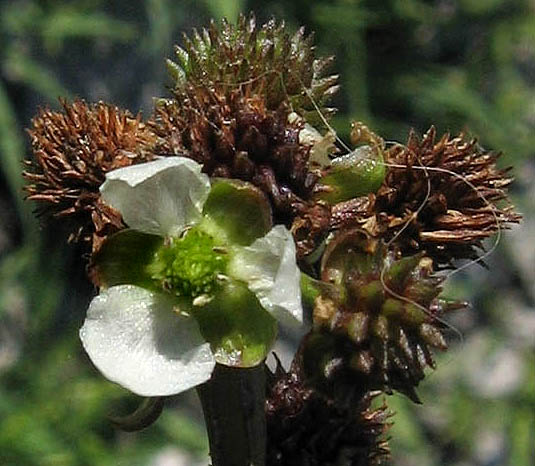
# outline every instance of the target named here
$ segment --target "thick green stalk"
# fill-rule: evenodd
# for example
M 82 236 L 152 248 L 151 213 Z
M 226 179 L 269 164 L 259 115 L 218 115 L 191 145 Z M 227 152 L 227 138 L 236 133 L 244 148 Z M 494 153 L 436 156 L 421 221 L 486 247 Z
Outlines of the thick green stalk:
M 264 407 L 265 401 L 265 380 L 264 363 L 252 368 L 234 368 L 217 364 L 210 380 L 198 388 L 208 433 L 212 466 L 264 466 L 266 454 L 266 428 Z

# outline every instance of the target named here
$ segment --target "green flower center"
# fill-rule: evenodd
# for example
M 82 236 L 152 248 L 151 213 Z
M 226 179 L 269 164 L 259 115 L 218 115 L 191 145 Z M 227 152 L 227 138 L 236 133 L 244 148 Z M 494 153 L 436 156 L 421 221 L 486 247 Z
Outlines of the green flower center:
M 201 295 L 209 295 L 217 285 L 217 275 L 225 273 L 228 262 L 228 257 L 222 248 L 218 248 L 212 237 L 196 228 L 191 228 L 182 238 L 172 238 L 156 251 L 154 258 L 148 269 L 152 279 L 163 289 L 178 296 L 195 298 Z

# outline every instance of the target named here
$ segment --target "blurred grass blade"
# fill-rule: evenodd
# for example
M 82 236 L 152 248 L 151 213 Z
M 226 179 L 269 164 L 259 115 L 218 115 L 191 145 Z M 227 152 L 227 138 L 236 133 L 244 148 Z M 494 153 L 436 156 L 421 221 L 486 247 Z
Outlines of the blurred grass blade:
M 70 98 L 70 93 L 49 70 L 27 56 L 18 52 L 15 48 L 11 48 L 8 52 L 4 65 L 5 69 L 9 72 L 10 76 L 14 77 L 16 81 L 25 84 L 35 91 L 43 95 L 48 101 L 55 101 L 60 97 Z
M 24 151 L 24 145 L 22 139 L 22 133 L 17 124 L 14 110 L 9 100 L 5 87 L 0 83 L 0 170 L 5 179 L 12 197 L 14 200 L 21 220 L 27 234 L 34 229 L 35 223 L 31 216 L 29 206 L 24 203 L 22 194 L 23 180 L 21 175 L 22 169 L 22 159 Z
M 133 40 L 137 37 L 137 29 L 134 24 L 112 18 L 104 13 L 83 11 L 69 7 L 65 7 L 57 10 L 43 21 L 43 26 L 42 33 L 45 47 L 52 52 L 59 50 L 65 41 L 71 38 L 76 38 L 106 39 L 116 42 L 127 42 Z
M 233 23 L 237 20 L 239 13 L 244 11 L 245 1 L 243 0 L 219 0 L 215 1 L 211 0 L 205 0 L 204 2 L 210 16 L 217 20 L 224 18 L 226 18 L 229 22 Z

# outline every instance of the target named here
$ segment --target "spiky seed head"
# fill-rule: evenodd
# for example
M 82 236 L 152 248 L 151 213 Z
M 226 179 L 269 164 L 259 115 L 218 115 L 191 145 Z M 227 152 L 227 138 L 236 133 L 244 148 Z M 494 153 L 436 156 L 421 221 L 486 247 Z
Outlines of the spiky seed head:
M 415 132 L 411 131 L 406 145 L 395 145 L 385 152 L 385 161 L 388 170 L 383 183 L 375 194 L 341 203 L 333 208 L 333 228 L 342 228 L 358 225 L 373 236 L 387 240 L 394 238 L 396 245 L 406 254 L 421 252 L 432 258 L 436 267 L 451 267 L 456 259 L 477 259 L 483 240 L 493 235 L 496 231 L 520 220 L 520 215 L 516 213 L 508 200 L 507 188 L 513 179 L 507 175 L 508 169 L 499 169 L 496 164 L 500 154 L 486 151 L 473 139 L 468 141 L 462 134 L 453 138 L 446 134 L 436 141 L 436 131 L 433 126 L 420 141 Z
M 341 457 L 348 466 L 377 466 L 386 462 L 390 455 L 386 434 L 391 424 L 387 421 L 391 415 L 384 404 L 372 408 L 372 401 L 378 396 L 380 392 L 370 392 L 351 399 L 346 398 L 329 397 L 306 383 L 300 361 L 299 351 L 289 371 L 284 371 L 279 363 L 274 374 L 268 374 L 268 387 L 266 403 L 267 436 L 268 440 L 267 450 L 268 466 L 334 466 L 340 464 Z
M 448 302 L 440 298 L 442 278 L 433 275 L 431 260 L 421 254 L 403 257 L 396 251 L 388 250 L 379 242 L 360 230 L 350 230 L 337 234 L 329 243 L 322 259 L 321 270 L 322 280 L 340 288 L 339 299 L 321 295 L 316 298 L 313 318 L 314 328 L 305 347 L 304 362 L 307 373 L 329 392 L 345 385 L 353 385 L 363 390 L 399 390 L 418 403 L 418 398 L 414 389 L 423 378 L 425 368 L 435 366 L 432 354 L 432 349 L 447 350 L 447 345 L 441 316 L 448 311 L 465 307 L 464 303 Z
M 272 202 L 276 215 L 286 216 L 291 215 L 295 204 L 303 203 L 310 195 L 310 191 L 317 177 L 308 167 L 308 154 L 311 147 L 298 144 L 298 134 L 302 126 L 300 122 L 289 123 L 285 111 L 270 111 L 266 108 L 264 99 L 260 95 L 244 96 L 238 91 L 223 95 L 212 89 L 206 89 L 189 86 L 186 97 L 181 101 L 173 99 L 160 101 L 149 124 L 158 137 L 155 152 L 162 155 L 180 155 L 189 157 L 203 165 L 203 171 L 211 176 L 240 179 L 255 184 L 265 192 Z
M 211 176 L 236 178 L 253 183 L 264 191 L 271 201 L 276 223 L 285 223 L 296 235 L 299 257 L 305 256 L 315 249 L 326 235 L 330 214 L 329 206 L 311 199 L 314 186 L 320 174 L 319 166 L 310 161 L 311 142 L 299 137 L 307 122 L 314 124 L 318 116 L 314 104 L 319 105 L 326 116 L 333 110 L 322 107 L 337 88 L 337 76 L 324 76 L 325 69 L 331 59 L 316 59 L 312 35 L 306 36 L 302 28 L 292 37 L 283 23 L 277 24 L 273 19 L 262 26 L 257 26 L 254 16 L 246 17 L 241 14 L 236 25 L 223 21 L 219 28 L 213 21 L 209 28 L 184 37 L 184 46 L 176 48 L 176 61 L 168 61 L 168 67 L 174 79 L 173 98 L 158 101 L 150 126 L 158 136 L 155 152 L 159 155 L 180 155 L 189 157 L 203 164 L 203 170 Z
M 215 87 L 222 91 L 239 89 L 242 93 L 252 95 L 263 95 L 267 110 L 277 110 L 281 105 L 289 106 L 313 125 L 320 121 L 313 103 L 321 107 L 322 115 L 329 116 L 335 109 L 324 107 L 328 100 L 338 89 L 338 76 L 334 75 L 325 76 L 325 71 L 332 62 L 333 58 L 316 58 L 312 34 L 306 36 L 304 28 L 300 28 L 294 35 L 290 35 L 284 23 L 278 23 L 273 19 L 261 26 L 257 26 L 254 14 L 248 16 L 240 15 L 235 26 L 224 19 L 219 28 L 213 20 L 208 28 L 201 31 L 193 30 L 191 37 L 184 35 L 184 46 L 175 48 L 175 61 L 168 60 L 168 68 L 175 82 L 174 92 L 179 95 L 186 89 L 188 84 L 208 88 Z
M 76 100 L 71 103 L 61 100 L 63 111 L 59 112 L 42 108 L 32 122 L 32 128 L 28 129 L 34 157 L 25 161 L 27 169 L 22 173 L 28 182 L 25 188 L 30 200 L 38 201 L 40 211 L 54 217 L 70 219 L 71 229 L 69 241 L 82 240 L 93 244 L 93 249 L 97 248 L 105 236 L 122 227 L 122 221 L 119 214 L 101 201 L 98 188 L 103 182 L 108 171 L 149 160 L 153 157 L 149 149 L 156 138 L 142 121 L 140 115 L 134 116 L 127 111 L 101 102 L 89 105 L 82 100 Z

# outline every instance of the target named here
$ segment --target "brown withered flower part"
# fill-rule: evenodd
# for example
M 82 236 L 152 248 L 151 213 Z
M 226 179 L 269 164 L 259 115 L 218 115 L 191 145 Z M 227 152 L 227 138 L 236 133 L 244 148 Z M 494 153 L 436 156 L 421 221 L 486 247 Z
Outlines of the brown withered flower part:
M 327 203 L 319 202 L 314 203 L 308 203 L 301 206 L 295 217 L 291 226 L 291 231 L 295 241 L 297 249 L 297 258 L 302 259 L 314 252 L 320 243 L 322 242 L 329 230 L 331 218 L 331 208 Z
M 107 235 L 123 227 L 120 214 L 102 202 L 99 191 L 100 185 L 104 182 L 106 173 L 115 169 L 150 160 L 154 157 L 149 150 L 154 141 L 154 136 L 141 120 L 141 115 L 133 116 L 127 111 L 105 103 L 88 104 L 81 99 L 71 103 L 61 100 L 63 111 L 59 112 L 43 108 L 32 120 L 32 127 L 28 130 L 34 157 L 25 161 L 27 169 L 22 173 L 28 182 L 25 188 L 28 199 L 39 202 L 39 213 L 69 220 L 70 230 L 69 241 L 87 241 L 95 251 Z
M 433 275 L 432 259 L 421 254 L 404 257 L 359 230 L 348 230 L 337 234 L 329 243 L 322 258 L 321 279 L 338 289 L 338 296 L 323 293 L 316 297 L 313 315 L 313 328 L 304 344 L 303 357 L 305 373 L 329 394 L 345 387 L 354 387 L 363 393 L 370 390 L 400 391 L 416 402 L 420 402 L 414 389 L 424 377 L 426 367 L 435 368 L 432 349 L 446 350 L 445 326 L 442 316 L 447 312 L 466 307 L 466 303 L 446 301 L 439 297 L 444 277 Z
M 446 134 L 436 141 L 436 131 L 433 126 L 420 140 L 414 131 L 410 132 L 407 144 L 394 146 L 385 152 L 385 162 L 389 164 L 384 182 L 377 193 L 340 204 L 333 208 L 332 225 L 336 228 L 358 225 L 373 236 L 389 240 L 395 237 L 395 243 L 406 254 L 422 251 L 433 260 L 437 267 L 451 267 L 456 259 L 476 259 L 482 247 L 482 241 L 497 232 L 498 228 L 507 228 L 509 224 L 518 222 L 520 218 L 508 201 L 507 188 L 513 179 L 507 175 L 508 169 L 499 169 L 495 163 L 501 154 L 484 151 L 475 139 L 466 140 L 462 134 L 453 138 Z
M 371 407 L 372 402 L 381 392 L 371 392 L 349 402 L 329 397 L 307 385 L 303 375 L 299 351 L 289 371 L 285 372 L 279 362 L 274 373 L 269 372 L 266 405 L 267 437 L 267 466 L 334 466 L 340 464 L 351 466 L 378 466 L 386 463 L 390 456 L 386 433 L 390 426 L 388 420 L 391 415 L 384 404 L 376 408 Z

